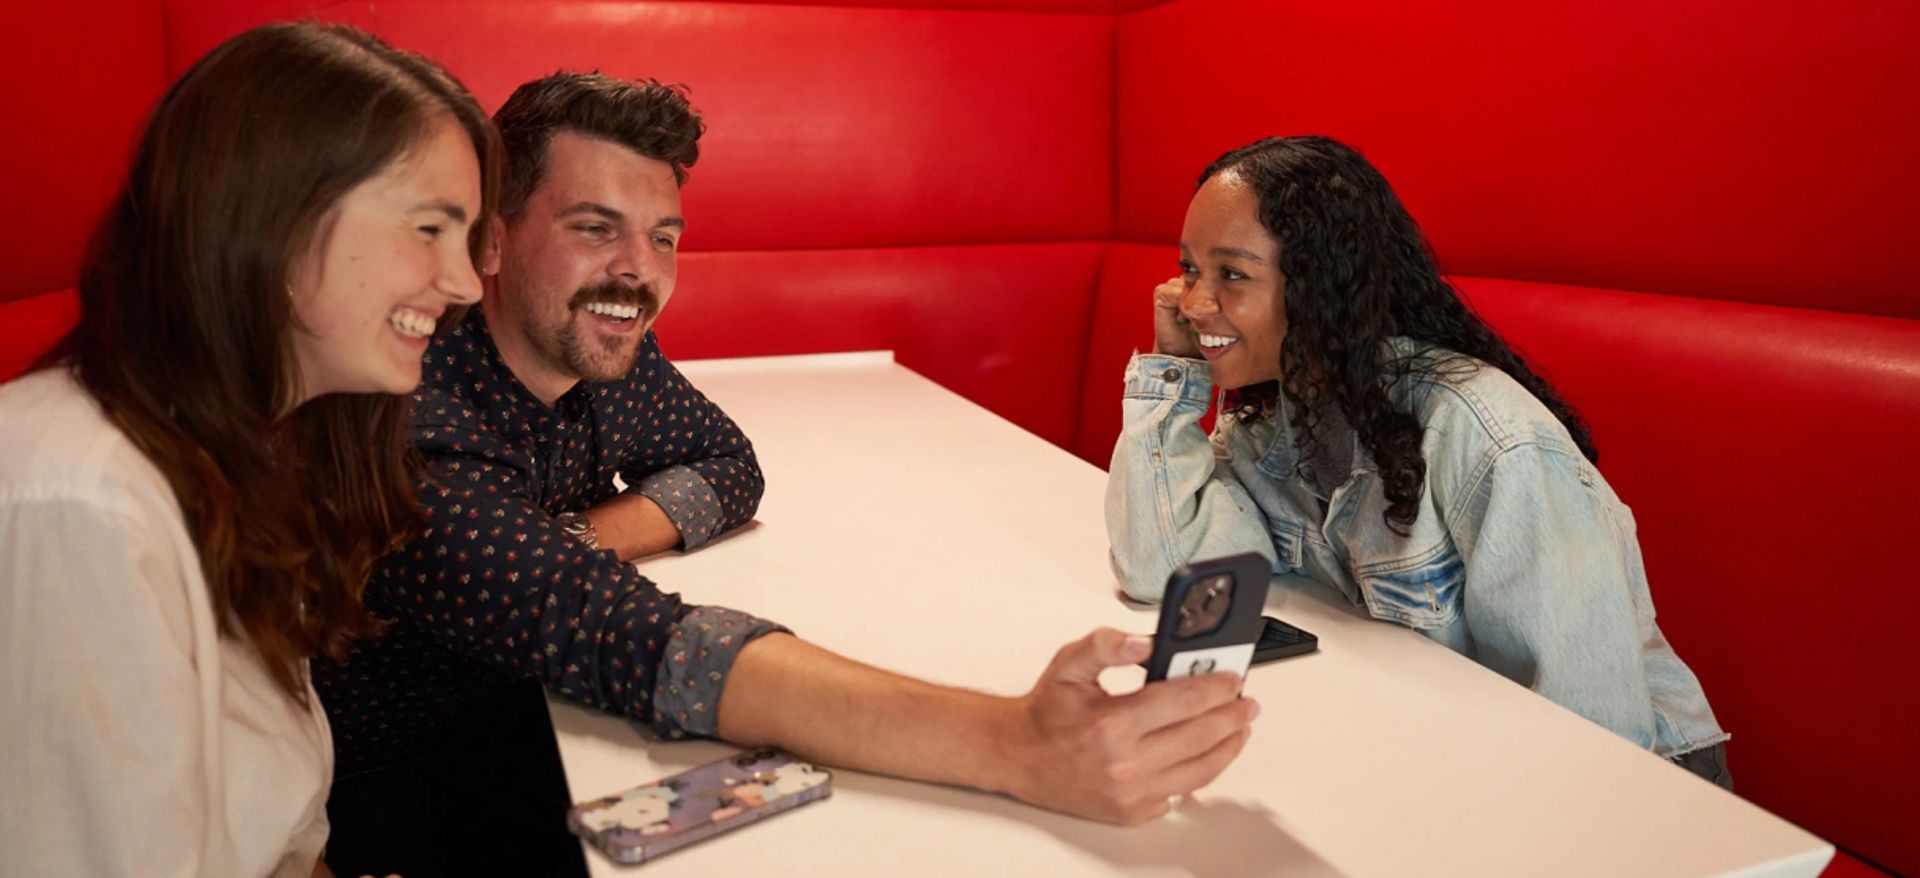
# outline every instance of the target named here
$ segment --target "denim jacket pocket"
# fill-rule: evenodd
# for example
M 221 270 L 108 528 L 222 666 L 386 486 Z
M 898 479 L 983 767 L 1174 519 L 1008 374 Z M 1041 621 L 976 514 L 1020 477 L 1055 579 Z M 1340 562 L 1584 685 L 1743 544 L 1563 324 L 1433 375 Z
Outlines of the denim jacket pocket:
M 1464 565 L 1456 549 L 1448 542 L 1423 560 L 1404 561 L 1359 571 L 1356 579 L 1365 597 L 1369 613 L 1377 619 L 1399 623 L 1418 630 L 1436 630 L 1448 626 L 1459 617 L 1465 581 Z
M 1272 572 L 1277 575 L 1302 570 L 1304 545 L 1307 538 L 1305 527 L 1276 516 L 1269 518 L 1269 531 L 1275 555 L 1280 566 Z

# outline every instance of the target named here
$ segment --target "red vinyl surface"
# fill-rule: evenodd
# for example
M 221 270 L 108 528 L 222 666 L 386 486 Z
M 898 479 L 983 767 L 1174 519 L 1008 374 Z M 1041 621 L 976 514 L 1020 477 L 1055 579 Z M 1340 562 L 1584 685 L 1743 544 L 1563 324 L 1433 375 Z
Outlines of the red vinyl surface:
M 1097 243 L 743 253 L 692 253 L 683 258 L 678 288 L 658 328 L 663 349 L 672 357 L 724 357 L 893 348 L 900 362 L 1058 445 L 1069 445 L 1076 423 L 1087 316 L 1103 247 Z
M 1913 729 L 1920 726 L 1920 687 L 1913 686 L 1908 616 L 1896 611 L 1917 578 L 1898 548 L 1914 538 L 1916 482 L 1912 461 L 1920 442 L 1920 322 L 1702 300 L 1463 278 L 1459 285 L 1489 321 L 1536 363 L 1588 420 L 1601 453 L 1600 468 L 1634 512 L 1663 628 L 1700 677 L 1724 726 L 1735 736 L 1727 751 L 1739 794 L 1790 820 L 1900 871 L 1919 871 L 1920 763 L 1913 755 Z
M 611 74 L 687 83 L 710 128 L 686 195 L 690 250 L 743 250 L 1106 239 L 1112 226 L 1112 16 L 688 3 L 526 2 L 522 0 L 362 0 L 327 5 L 318 15 L 368 26 L 397 45 L 440 59 L 493 109 L 520 83 L 560 69 L 599 68 Z M 169 2 L 169 65 L 175 72 L 238 30 L 299 9 L 295 3 Z
M 0 257 L 0 302 L 73 286 L 84 245 L 121 179 L 139 127 L 165 85 L 161 11 L 154 0 L 106 0 L 85 4 L 9 3 L 0 12 L 0 31 L 7 45 L 0 52 L 0 71 L 8 85 L 0 90 L 0 119 L 6 119 L 6 132 L 0 136 Z
M 1118 237 L 1143 243 L 1172 244 L 1197 172 L 1219 154 L 1266 135 L 1326 134 L 1356 145 L 1380 167 L 1426 228 L 1451 272 L 1920 318 L 1920 260 L 1912 259 L 1913 205 L 1920 200 L 1920 65 L 1911 61 L 1920 30 L 1920 5 L 1854 0 L 1809 5 L 1795 0 L 1715 0 L 1691 3 L 1627 0 L 1319 3 L 1260 0 L 1183 0 L 1120 16 L 1118 35 Z

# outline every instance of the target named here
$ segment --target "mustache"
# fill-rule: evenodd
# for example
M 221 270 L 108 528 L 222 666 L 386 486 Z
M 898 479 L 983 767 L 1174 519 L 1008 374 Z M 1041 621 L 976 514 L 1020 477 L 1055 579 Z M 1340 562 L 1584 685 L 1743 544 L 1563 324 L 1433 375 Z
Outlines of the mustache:
M 658 294 L 651 285 L 627 286 L 614 281 L 605 281 L 579 289 L 568 302 L 569 310 L 579 310 L 590 304 L 599 303 L 622 305 L 638 305 L 648 318 L 659 312 Z

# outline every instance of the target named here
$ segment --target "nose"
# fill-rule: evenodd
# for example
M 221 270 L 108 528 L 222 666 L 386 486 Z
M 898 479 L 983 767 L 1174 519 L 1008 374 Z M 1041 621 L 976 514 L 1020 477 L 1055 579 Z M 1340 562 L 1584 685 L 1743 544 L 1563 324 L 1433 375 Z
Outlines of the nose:
M 441 293 L 456 305 L 472 305 L 482 298 L 483 285 L 468 254 L 463 249 L 445 260 L 436 285 Z
M 1221 313 L 1216 293 L 1204 280 L 1189 281 L 1179 299 L 1179 311 L 1190 321 L 1212 317 Z
M 635 235 L 627 238 L 613 260 L 608 264 L 607 271 L 610 277 L 631 288 L 644 283 L 655 283 L 663 273 L 662 259 L 672 259 L 672 253 L 663 255 L 658 252 L 649 235 Z

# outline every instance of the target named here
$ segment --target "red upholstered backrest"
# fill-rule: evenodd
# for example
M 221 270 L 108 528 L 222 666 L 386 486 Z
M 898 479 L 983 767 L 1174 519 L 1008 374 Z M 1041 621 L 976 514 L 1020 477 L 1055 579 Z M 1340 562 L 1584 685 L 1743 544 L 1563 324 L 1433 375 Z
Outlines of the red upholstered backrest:
M 1120 16 L 1118 35 L 1118 237 L 1144 243 L 1172 243 L 1196 172 L 1221 153 L 1265 135 L 1326 134 L 1357 145 L 1384 170 L 1431 236 L 1447 268 L 1462 273 L 1920 318 L 1920 260 L 1911 259 L 1914 204 L 1920 203 L 1920 65 L 1910 60 L 1920 29 L 1920 5 L 1879 0 L 1696 2 L 1617 0 L 1320 3 L 1261 0 L 1182 0 Z
M 136 133 L 166 84 L 161 10 L 156 0 L 103 0 L 89 4 L 9 3 L 0 14 L 5 51 L 0 51 L 0 117 L 8 126 L 0 139 L 0 262 L 0 303 L 72 287 L 84 244 L 121 179 Z M 0 323 L 0 335 L 13 335 L 6 323 Z
M 1664 631 L 1701 678 L 1725 728 L 1734 734 L 1728 753 L 1739 794 L 1878 862 L 1909 873 L 1919 869 L 1920 761 L 1913 756 L 1914 729 L 1920 728 L 1920 688 L 1914 684 L 1910 617 L 1900 610 L 1920 578 L 1899 548 L 1914 539 L 1920 483 L 1912 462 L 1920 447 L 1920 321 L 1466 278 L 1461 289 L 1492 324 L 1537 363 L 1591 424 L 1604 473 L 1633 509 Z
M 22 371 L 73 324 L 79 309 L 72 288 L 85 244 L 120 181 L 138 130 L 166 84 L 162 13 L 158 0 L 104 0 L 87 5 L 22 3 L 8 5 L 0 15 L 0 33 L 6 34 L 5 52 L 0 52 L 0 116 L 9 126 L 0 140 L 0 382 Z
M 949 8 L 498 0 L 346 0 L 165 0 L 164 42 L 158 26 L 144 36 L 148 57 L 163 44 L 169 80 L 222 40 L 261 22 L 309 17 L 355 24 L 443 62 L 492 109 L 521 82 L 566 67 L 687 83 L 710 128 L 685 194 L 687 269 L 660 330 L 664 347 L 678 357 L 893 347 L 903 362 L 1061 445 L 1073 439 L 1086 321 L 1102 242 L 1112 226 L 1112 0 L 991 0 L 924 4 Z M 69 285 L 88 220 L 62 232 L 65 249 L 46 262 L 47 284 L 23 290 L 0 277 L 0 288 L 15 294 Z M 67 113 L 52 90 L 38 90 L 37 129 L 57 130 Z M 86 171 L 110 187 L 124 170 L 123 146 L 90 161 Z M 1 353 L 38 349 L 53 338 L 11 329 Z M 59 13 L 77 36 L 98 24 L 84 9 Z M 158 71 L 131 107 L 143 115 L 162 82 Z M 11 216 L 37 201 L 7 191 L 0 212 Z M 29 73 L 0 58 L 0 70 L 21 81 Z M 123 112 L 117 124 L 129 132 L 140 120 Z

